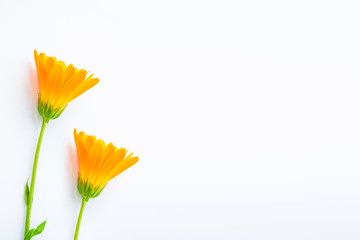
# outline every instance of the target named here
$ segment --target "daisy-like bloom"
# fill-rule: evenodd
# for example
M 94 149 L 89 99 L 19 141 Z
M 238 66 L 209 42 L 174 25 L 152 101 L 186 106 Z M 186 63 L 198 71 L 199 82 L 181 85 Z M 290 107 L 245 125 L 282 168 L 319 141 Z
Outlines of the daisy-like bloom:
M 76 129 L 74 129 L 74 135 L 78 157 L 79 170 L 78 181 L 78 189 L 80 194 L 86 201 L 90 198 L 97 197 L 109 181 L 136 163 L 140 158 L 133 156 L 133 153 L 127 154 L 128 150 L 124 148 L 118 148 L 111 143 L 106 145 L 103 140 L 97 139 L 95 136 L 87 135 L 83 132 L 78 133 Z
M 106 145 L 103 140 L 97 139 L 95 136 L 87 135 L 83 132 L 78 133 L 76 129 L 74 129 L 74 136 L 77 150 L 79 167 L 77 188 L 82 198 L 82 203 L 76 228 L 74 239 L 78 239 L 79 229 L 84 208 L 87 201 L 91 198 L 97 197 L 101 192 L 109 181 L 133 165 L 138 162 L 139 158 L 134 156 L 133 153 L 128 154 L 128 150 L 124 148 L 117 148 L 111 143 Z
M 36 50 L 34 50 L 34 56 L 38 74 L 40 92 L 38 102 L 38 110 L 40 114 L 46 122 L 52 119 L 58 118 L 69 102 L 76 98 L 94 86 L 99 82 L 99 78 L 93 78 L 93 74 L 89 76 L 87 71 L 83 69 L 78 70 L 71 64 L 66 66 L 64 62 L 58 60 L 54 57 L 49 57 L 42 53 L 38 54 Z

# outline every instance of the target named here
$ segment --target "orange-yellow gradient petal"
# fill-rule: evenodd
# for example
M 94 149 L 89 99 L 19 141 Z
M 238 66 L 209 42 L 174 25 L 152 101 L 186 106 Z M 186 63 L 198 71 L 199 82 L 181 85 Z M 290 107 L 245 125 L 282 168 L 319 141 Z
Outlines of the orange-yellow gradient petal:
M 109 181 L 136 163 L 140 158 L 133 156 L 133 153 L 127 154 L 129 152 L 124 148 L 116 148 L 112 143 L 106 144 L 101 140 L 96 138 L 95 136 L 87 135 L 83 132 L 78 133 L 76 129 L 74 129 L 74 136 L 77 149 L 79 168 L 79 179 L 82 183 L 86 183 L 90 185 L 92 189 L 102 189 L 107 183 Z
M 67 66 L 64 62 L 58 60 L 54 57 L 49 57 L 42 53 L 38 54 L 37 50 L 34 50 L 34 56 L 38 74 L 40 92 L 39 97 L 39 103 L 44 107 L 50 108 L 53 111 L 62 111 L 66 106 L 70 102 L 94 86 L 99 82 L 99 78 L 94 78 L 93 75 L 87 76 L 88 72 L 83 69 L 78 70 L 71 64 Z M 43 110 L 39 109 L 41 116 L 46 115 Z M 51 116 L 50 119 L 54 119 Z

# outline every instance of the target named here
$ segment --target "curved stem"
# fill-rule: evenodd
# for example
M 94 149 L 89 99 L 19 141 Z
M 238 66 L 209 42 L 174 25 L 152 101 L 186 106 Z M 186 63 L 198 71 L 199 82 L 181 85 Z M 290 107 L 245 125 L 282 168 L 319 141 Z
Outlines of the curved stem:
M 78 240 L 79 231 L 81 223 L 83 213 L 86 203 L 85 198 L 82 198 L 82 202 L 78 218 L 75 232 L 74 239 L 74 240 Z
M 26 215 L 25 228 L 24 237 L 25 237 L 30 227 L 30 220 L 32 207 L 33 197 L 35 186 L 36 177 L 38 161 L 40 150 L 41 145 L 44 132 L 45 128 L 47 123 L 43 120 L 41 129 L 37 145 L 34 161 L 33 166 L 31 182 L 30 188 L 27 205 Z

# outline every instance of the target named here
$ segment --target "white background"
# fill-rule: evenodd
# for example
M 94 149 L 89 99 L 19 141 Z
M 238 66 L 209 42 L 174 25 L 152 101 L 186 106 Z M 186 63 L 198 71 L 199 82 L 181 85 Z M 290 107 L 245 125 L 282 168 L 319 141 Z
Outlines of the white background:
M 221 239 L 267 240 L 358 240 L 360 236 L 360 25 L 360 3 L 356 1 L 264 1 L 98 1 L 22 1 L 2 1 L 0 5 L 0 147 L 0 240 L 22 239 L 25 212 L 24 185 L 30 173 L 41 121 L 36 109 L 37 97 L 35 64 L 33 58 L 33 49 L 88 70 L 101 80 L 99 84 L 72 102 L 60 118 L 50 123 L 46 130 L 40 156 L 32 219 L 32 228 L 47 218 L 48 222 L 43 234 L 33 239 L 59 240 L 72 239 L 81 200 L 76 189 L 76 171 L 73 127 L 120 146 L 126 147 L 140 157 L 139 163 L 111 181 L 99 197 L 90 201 L 85 210 L 80 235 L 80 240 L 148 240 Z

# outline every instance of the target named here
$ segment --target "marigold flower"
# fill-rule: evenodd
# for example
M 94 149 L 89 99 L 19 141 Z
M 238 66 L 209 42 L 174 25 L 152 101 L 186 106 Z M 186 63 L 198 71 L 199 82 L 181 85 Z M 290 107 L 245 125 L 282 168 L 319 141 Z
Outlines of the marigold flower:
M 116 148 L 112 143 L 106 144 L 101 140 L 96 138 L 95 136 L 87 135 L 83 132 L 78 133 L 76 129 L 74 129 L 74 136 L 77 149 L 79 168 L 78 183 L 77 187 L 79 192 L 82 197 L 82 201 L 74 236 L 74 240 L 78 239 L 81 222 L 85 206 L 89 199 L 97 197 L 101 192 L 109 181 L 136 163 L 140 159 L 137 157 L 132 157 L 133 153 L 127 154 L 128 150 L 124 148 Z
M 136 163 L 140 159 L 137 157 L 133 157 L 133 153 L 127 154 L 128 150 L 124 148 L 117 148 L 111 143 L 106 145 L 103 140 L 97 139 L 95 136 L 87 135 L 83 132 L 78 133 L 76 129 L 74 129 L 74 136 L 77 149 L 79 167 L 78 186 L 78 190 L 82 197 L 87 201 L 91 198 L 97 197 L 109 181 Z
M 49 57 L 42 53 L 38 54 L 36 50 L 34 50 L 34 56 L 38 74 L 40 92 L 38 102 L 38 110 L 43 119 L 47 122 L 52 119 L 58 118 L 69 102 L 76 98 L 94 86 L 99 82 L 99 78 L 93 78 L 93 74 L 87 77 L 88 72 L 83 69 L 78 70 L 71 64 L 66 66 L 64 62 L 58 60 L 54 57 Z

